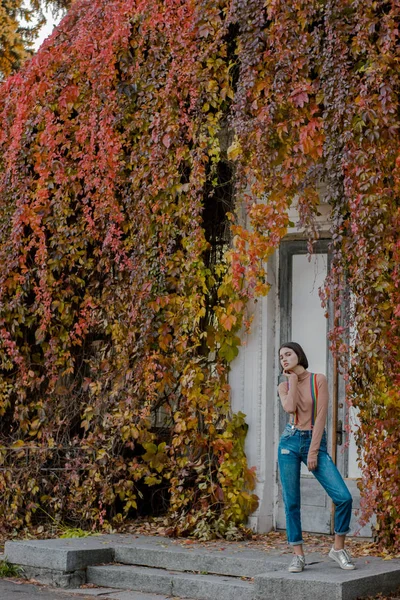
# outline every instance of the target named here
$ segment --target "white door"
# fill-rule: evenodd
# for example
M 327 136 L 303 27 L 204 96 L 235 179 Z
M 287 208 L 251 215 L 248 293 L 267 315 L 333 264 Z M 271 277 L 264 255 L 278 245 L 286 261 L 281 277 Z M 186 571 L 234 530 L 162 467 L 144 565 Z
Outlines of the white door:
M 303 348 L 308 358 L 310 371 L 324 373 L 328 379 L 330 399 L 327 423 L 328 450 L 346 481 L 354 498 L 354 510 L 359 507 L 359 492 L 357 486 L 357 480 L 359 473 L 356 457 L 357 451 L 353 438 L 347 433 L 345 425 L 349 412 L 345 399 L 344 384 L 338 374 L 335 362 L 328 348 L 327 335 L 331 320 L 326 318 L 319 296 L 319 289 L 323 284 L 329 268 L 328 240 L 319 240 L 310 259 L 307 255 L 307 245 L 304 240 L 282 242 L 280 249 L 280 272 L 279 285 L 280 307 L 280 344 L 290 341 L 297 341 Z M 302 519 L 303 530 L 310 532 L 333 533 L 333 503 L 308 469 L 303 465 L 301 475 Z M 277 528 L 285 528 L 285 517 L 279 482 L 279 495 L 277 517 Z M 280 432 L 284 429 L 288 417 L 279 404 L 280 408 L 279 420 Z M 353 530 L 357 528 L 355 517 L 352 523 Z M 369 535 L 369 530 L 363 530 L 363 535 Z

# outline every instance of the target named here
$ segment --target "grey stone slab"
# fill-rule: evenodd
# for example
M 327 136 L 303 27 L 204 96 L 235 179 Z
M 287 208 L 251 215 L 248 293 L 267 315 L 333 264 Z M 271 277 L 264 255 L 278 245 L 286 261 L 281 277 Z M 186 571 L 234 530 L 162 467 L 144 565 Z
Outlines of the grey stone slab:
M 222 575 L 252 577 L 264 572 L 284 569 L 288 561 L 287 557 L 269 556 L 267 552 L 246 550 L 239 552 L 209 550 L 205 548 L 188 549 L 177 546 L 153 547 L 143 544 L 115 546 L 115 562 L 124 564 L 139 565 L 157 568 L 170 569 L 177 571 L 192 571 Z
M 105 566 L 101 567 L 88 567 L 87 574 L 87 581 L 103 587 L 107 585 L 136 591 L 191 598 L 198 600 L 249 600 L 253 592 L 253 584 L 247 581 L 214 575 L 203 575 L 161 570 L 146 567 L 124 566 Z
M 218 553 L 236 555 L 246 555 L 253 556 L 257 555 L 264 556 L 280 556 L 282 552 L 278 549 L 270 548 L 266 551 L 261 549 L 256 549 L 249 547 L 247 542 L 227 542 L 224 540 L 210 542 L 206 544 L 192 540 L 170 538 L 159 536 L 150 536 L 134 534 L 114 534 L 110 535 L 99 536 L 100 540 L 102 536 L 107 539 L 110 538 L 108 543 L 115 547 L 132 546 L 136 546 L 152 548 L 178 548 L 190 553 L 196 552 L 208 554 L 210 553 Z
M 110 541 L 104 541 L 102 536 L 94 537 L 65 539 L 9 541 L 5 545 L 5 555 L 10 563 L 20 565 L 35 567 L 44 567 L 60 571 L 69 572 L 86 568 L 89 565 L 111 562 L 114 556 L 114 551 Z
M 41 567 L 21 566 L 21 572 L 20 576 L 27 579 L 36 581 L 41 584 L 64 588 L 77 587 L 86 582 L 86 570 L 79 570 L 67 573 L 65 571 Z
M 87 582 L 100 586 L 126 589 L 144 592 L 149 592 L 158 594 L 171 595 L 172 587 L 171 578 L 171 574 L 165 571 L 161 571 L 145 567 L 123 566 L 111 566 L 87 567 Z
M 252 590 L 256 592 L 258 600 L 314 600 L 348 600 L 380 592 L 393 592 L 400 584 L 400 561 L 387 561 L 377 558 L 356 559 L 358 570 L 350 572 L 343 571 L 326 556 L 316 553 L 307 555 L 307 569 L 301 574 L 288 574 L 287 567 L 292 555 L 281 550 L 249 548 L 246 543 L 227 543 L 223 541 L 205 545 L 160 537 L 118 534 L 85 538 L 7 542 L 6 554 L 11 563 L 24 566 L 26 576 L 54 586 L 77 588 L 85 579 L 86 566 L 89 574 L 96 573 L 92 583 L 106 587 L 109 591 L 95 594 L 92 590 L 72 591 L 75 597 L 90 591 L 90 597 L 107 598 L 118 600 L 138 600 L 128 594 L 144 594 L 143 600 L 162 600 L 173 595 L 202 600 L 252 600 Z M 93 567 L 92 565 L 108 563 L 114 560 L 125 563 L 145 565 L 141 567 L 125 567 L 115 565 L 111 567 Z M 243 577 L 255 577 L 255 586 L 239 578 Z
M 359 560 L 355 559 L 357 569 L 352 571 L 345 571 L 332 561 L 326 561 L 308 566 L 302 573 L 292 574 L 286 571 L 266 573 L 255 577 L 255 587 L 254 600 L 319 600 L 323 598 L 331 600 L 353 600 L 381 593 L 390 593 L 396 591 L 400 584 L 400 561 Z
M 213 547 L 183 546 L 173 540 L 166 538 L 126 535 L 103 535 L 87 538 L 41 540 L 30 540 L 14 542 L 6 542 L 6 554 L 11 563 L 35 567 L 45 566 L 55 570 L 69 572 L 85 568 L 90 565 L 109 563 L 114 560 L 126 564 L 136 564 L 176 570 L 198 571 L 235 576 L 240 573 L 241 576 L 251 577 L 258 573 L 285 568 L 286 558 L 276 553 L 248 549 L 239 544 L 232 544 L 221 546 L 224 550 Z
M 225 576 L 207 575 L 191 575 L 178 572 L 172 581 L 172 595 L 178 597 L 189 598 L 188 597 L 200 600 L 252 600 L 254 589 L 254 584 L 248 581 L 244 581 Z

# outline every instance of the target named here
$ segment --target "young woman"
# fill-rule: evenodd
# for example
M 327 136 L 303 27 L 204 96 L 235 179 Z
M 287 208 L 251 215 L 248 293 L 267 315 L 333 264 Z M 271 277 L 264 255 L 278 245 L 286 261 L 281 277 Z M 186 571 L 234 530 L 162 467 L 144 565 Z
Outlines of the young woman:
M 325 428 L 328 408 L 328 389 L 326 377 L 322 374 L 314 374 L 308 371 L 308 361 L 304 352 L 300 345 L 294 342 L 289 342 L 281 347 L 279 353 L 280 364 L 287 381 L 280 384 L 278 390 L 283 409 L 292 416 L 289 423 L 286 427 L 280 439 L 278 451 L 278 461 L 285 509 L 288 543 L 293 546 L 294 556 L 288 570 L 294 573 L 303 571 L 305 564 L 302 535 L 300 507 L 300 474 L 301 462 L 304 462 L 329 495 L 335 505 L 335 534 L 334 545 L 329 553 L 329 557 L 337 562 L 342 569 L 350 570 L 355 568 L 350 556 L 344 548 L 345 537 L 349 530 L 352 506 L 352 497 L 341 475 L 328 454 Z

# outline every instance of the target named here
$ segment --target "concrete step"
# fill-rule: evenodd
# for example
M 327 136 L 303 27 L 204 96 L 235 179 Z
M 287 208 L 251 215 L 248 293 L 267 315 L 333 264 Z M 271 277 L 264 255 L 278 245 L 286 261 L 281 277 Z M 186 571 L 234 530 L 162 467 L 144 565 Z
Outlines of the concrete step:
M 107 566 L 90 566 L 87 570 L 87 582 L 96 585 L 149 593 L 163 594 L 169 596 L 199 600 L 251 600 L 254 588 L 253 582 L 227 576 L 188 573 L 158 569 L 147 567 L 111 565 Z
M 400 586 L 400 560 L 386 561 L 372 557 L 364 559 L 355 559 L 356 570 L 348 571 L 342 570 L 336 563 L 329 559 L 310 565 L 301 573 L 290 574 L 286 571 L 265 573 L 256 577 L 255 582 L 253 600 L 356 600 L 381 594 L 389 594 L 397 591 Z
M 4 554 L 12 564 L 41 568 L 69 573 L 84 569 L 89 565 L 112 562 L 114 558 L 114 551 L 112 543 L 106 536 L 95 536 L 84 538 L 67 538 L 39 540 L 6 541 Z
M 169 540 L 163 544 L 151 544 L 141 540 L 134 543 L 116 545 L 114 551 L 114 561 L 118 563 L 166 569 L 177 571 L 192 571 L 237 577 L 253 577 L 257 574 L 285 569 L 289 560 L 286 556 L 270 555 L 264 551 L 243 549 L 235 551 L 226 550 L 215 550 L 205 547 L 183 547 L 170 542 Z
M 185 540 L 172 540 L 160 537 L 140 536 L 129 534 L 111 534 L 88 538 L 41 540 L 29 540 L 6 543 L 6 556 L 11 563 L 22 566 L 26 578 L 33 578 L 42 583 L 72 589 L 86 583 L 88 574 L 90 581 L 110 589 L 109 593 L 97 597 L 119 600 L 137 600 L 128 596 L 133 593 L 171 595 L 195 599 L 224 600 L 228 598 L 254 600 L 352 600 L 380 593 L 396 592 L 400 585 L 400 561 L 368 557 L 355 559 L 356 571 L 342 571 L 338 565 L 322 554 L 307 555 L 307 566 L 304 572 L 299 574 L 288 573 L 287 566 L 291 557 L 289 553 L 281 555 L 279 551 L 250 548 L 247 543 L 224 542 L 207 545 Z M 125 566 L 96 566 L 115 562 L 124 562 Z M 241 577 L 254 577 L 254 585 L 241 579 Z M 135 570 L 134 585 L 130 580 L 133 568 Z M 139 565 L 130 567 L 132 561 Z

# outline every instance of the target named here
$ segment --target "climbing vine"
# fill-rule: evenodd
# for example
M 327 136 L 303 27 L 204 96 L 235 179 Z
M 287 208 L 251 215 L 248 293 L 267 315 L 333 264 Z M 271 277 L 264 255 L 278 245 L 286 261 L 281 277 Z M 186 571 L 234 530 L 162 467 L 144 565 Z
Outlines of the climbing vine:
M 394 2 L 239 0 L 76 0 L 56 31 L 25 68 L 0 87 L 0 214 L 1 442 L 1 519 L 11 527 L 22 527 L 43 513 L 98 527 L 118 524 L 129 516 L 157 510 L 168 511 L 171 534 L 193 534 L 201 538 L 237 534 L 237 527 L 257 506 L 254 469 L 248 467 L 244 453 L 245 416 L 230 413 L 229 365 L 239 352 L 241 329 L 248 326 L 247 301 L 268 291 L 266 264 L 288 229 L 288 208 L 295 202 L 311 248 L 318 235 L 316 218 L 321 197 L 332 205 L 332 269 L 324 294 L 335 305 L 336 323 L 331 335 L 333 349 L 347 365 L 348 393 L 359 412 L 364 465 L 363 496 L 365 516 L 375 510 L 379 540 L 390 548 L 399 543 L 400 504 L 398 442 L 399 397 L 398 280 L 399 173 L 398 120 L 398 5 Z
M 25 70 L 8 80 L 2 88 L 2 273 L 1 277 L 2 431 L 5 470 L 2 474 L 2 520 L 17 528 L 44 511 L 96 527 L 119 523 L 128 516 L 169 505 L 171 532 L 205 537 L 235 533 L 235 529 L 257 505 L 254 470 L 248 468 L 244 457 L 244 415 L 230 415 L 228 364 L 237 355 L 244 308 L 243 291 L 234 290 L 224 252 L 230 243 L 226 231 L 212 234 L 213 201 L 223 221 L 228 210 L 222 189 L 231 183 L 229 162 L 218 138 L 234 95 L 228 55 L 229 34 L 224 22 L 227 3 L 99 1 L 76 2 L 51 40 L 47 41 Z
M 357 2 L 337 7 L 333 2 L 330 8 L 329 23 L 331 45 L 326 69 L 331 95 L 328 124 L 330 140 L 336 139 L 329 156 L 330 165 L 338 164 L 331 172 L 331 185 L 334 204 L 333 268 L 329 288 L 338 306 L 336 327 L 332 332 L 333 345 L 342 357 L 350 360 L 348 371 L 348 395 L 360 418 L 359 441 L 361 450 L 363 523 L 375 512 L 377 538 L 383 547 L 399 550 L 400 516 L 399 457 L 396 449 L 400 443 L 399 426 L 400 413 L 399 376 L 400 354 L 399 337 L 399 275 L 398 266 L 400 149 L 398 140 L 399 130 L 399 36 L 398 27 L 400 8 L 397 2 Z M 350 316 L 347 323 L 340 323 L 339 303 L 346 306 Z

